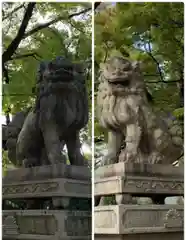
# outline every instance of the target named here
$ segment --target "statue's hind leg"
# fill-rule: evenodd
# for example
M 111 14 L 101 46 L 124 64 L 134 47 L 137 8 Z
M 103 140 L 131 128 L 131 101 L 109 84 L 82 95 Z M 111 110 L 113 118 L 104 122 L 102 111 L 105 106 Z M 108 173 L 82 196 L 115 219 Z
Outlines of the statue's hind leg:
M 81 150 L 81 145 L 79 137 L 79 132 L 77 132 L 75 133 L 70 135 L 66 140 L 66 141 L 68 152 L 69 159 L 71 164 L 74 165 L 80 166 L 85 165 L 85 160 L 81 153 L 80 148 Z

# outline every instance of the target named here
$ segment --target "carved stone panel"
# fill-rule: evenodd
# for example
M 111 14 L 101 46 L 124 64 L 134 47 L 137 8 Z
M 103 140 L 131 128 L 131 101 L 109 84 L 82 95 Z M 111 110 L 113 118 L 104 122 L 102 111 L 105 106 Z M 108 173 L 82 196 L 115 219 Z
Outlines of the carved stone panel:
M 3 191 L 3 199 L 18 198 L 48 197 L 59 196 L 70 197 L 91 198 L 91 182 L 87 181 L 68 179 L 63 179 L 59 178 L 61 179 L 41 180 L 35 181 L 19 182 L 11 184 L 3 184 L 2 193 Z
M 95 234 L 130 234 L 139 233 L 176 232 L 183 232 L 183 219 L 184 217 L 183 206 L 167 205 L 150 205 L 146 206 L 134 205 L 115 205 L 111 206 L 103 206 L 95 207 L 95 216 L 94 220 L 95 228 Z M 112 219 L 112 215 L 116 215 L 113 221 L 109 220 L 109 224 L 107 218 Z M 105 225 L 103 222 L 104 219 Z
M 59 183 L 57 182 L 45 182 L 41 181 L 43 182 L 27 182 L 16 184 L 3 185 L 2 191 L 3 195 L 3 197 L 7 195 L 14 195 L 19 194 L 17 195 L 24 194 L 33 194 L 51 192 L 49 191 L 54 191 L 58 190 L 59 187 Z
M 167 212 L 164 219 L 164 225 L 166 228 L 179 227 L 183 227 L 183 213 L 179 211 L 174 208 L 173 208 L 168 211 Z
M 9 216 L 3 216 L 2 223 L 3 221 L 2 228 L 2 234 L 5 235 L 18 235 L 19 233 L 18 225 L 16 216 L 12 215 L 7 215 Z
M 96 179 L 95 182 L 94 196 L 122 193 L 141 194 L 147 193 L 145 194 L 164 194 L 168 196 L 181 195 L 183 195 L 184 191 L 184 184 L 183 179 L 164 178 L 152 177 L 129 176 L 125 177 L 119 176 L 115 176 L 117 177 L 111 177 L 100 179 Z
M 76 240 L 81 239 L 91 239 L 91 213 L 87 211 L 78 211 L 52 210 L 12 210 L 10 211 L 3 211 L 3 239 L 23 239 L 28 240 L 26 239 L 32 240 L 36 239 L 49 240 L 76 239 Z
M 125 179 L 123 179 L 122 184 L 123 191 L 121 192 L 124 192 L 128 190 L 131 193 L 135 192 L 138 193 L 163 193 L 169 195 L 171 194 L 182 195 L 184 191 L 184 185 L 183 180 L 179 179 L 165 178 L 149 177 L 136 177 L 130 176 L 132 177 L 128 177 Z
M 91 236 L 91 230 L 92 222 L 89 214 L 82 212 L 78 211 L 80 212 L 67 212 L 66 215 L 64 225 L 64 230 L 68 236 L 74 237 L 79 235 L 84 236 Z

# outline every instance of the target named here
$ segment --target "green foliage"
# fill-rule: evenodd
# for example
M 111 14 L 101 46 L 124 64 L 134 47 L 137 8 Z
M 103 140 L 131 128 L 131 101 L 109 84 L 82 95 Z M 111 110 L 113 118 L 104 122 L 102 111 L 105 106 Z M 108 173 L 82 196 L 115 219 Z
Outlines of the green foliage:
M 66 56 L 74 61 L 84 63 L 86 60 L 91 59 L 91 19 L 87 15 L 85 21 L 82 14 L 75 18 L 67 18 L 70 14 L 82 11 L 84 4 L 78 3 L 37 3 L 32 17 L 29 23 L 28 31 L 44 23 L 60 17 L 63 19 L 42 29 L 22 40 L 21 43 L 14 56 L 13 55 L 14 60 L 8 62 L 8 71 L 10 82 L 9 84 L 3 84 L 3 108 L 4 112 L 11 104 L 12 114 L 29 105 L 33 103 L 32 87 L 34 86 L 36 79 L 36 72 L 38 67 L 39 61 L 51 59 L 60 55 Z M 4 4 L 4 15 L 9 17 L 3 21 L 3 41 L 4 49 L 6 49 L 10 43 L 15 37 L 19 28 L 21 18 L 18 16 L 22 16 L 24 12 L 24 8 L 19 9 L 16 13 L 9 16 L 8 13 L 7 4 Z M 13 9 L 21 4 L 16 3 L 11 5 Z M 23 57 L 18 57 L 24 54 L 32 54 L 31 56 Z M 7 32 L 7 26 L 9 26 L 9 30 Z M 90 81 L 91 77 L 90 75 L 88 80 Z
M 183 119 L 184 115 L 184 108 L 183 107 L 181 108 L 175 109 L 173 113 L 175 116 L 176 117 L 180 119 Z

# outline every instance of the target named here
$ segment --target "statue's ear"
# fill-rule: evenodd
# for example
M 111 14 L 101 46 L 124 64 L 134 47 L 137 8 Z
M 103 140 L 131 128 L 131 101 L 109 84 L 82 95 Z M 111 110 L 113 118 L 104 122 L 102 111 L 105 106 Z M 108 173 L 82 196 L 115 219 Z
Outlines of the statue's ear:
M 106 64 L 104 63 L 100 63 L 99 67 L 100 65 L 100 70 L 104 70 L 102 69 L 104 68 Z
M 140 71 L 142 63 L 141 61 L 134 61 L 132 64 L 133 69 L 136 71 Z
M 86 70 L 86 68 L 84 64 L 80 63 L 76 63 L 75 66 L 75 71 L 81 74 L 85 72 Z

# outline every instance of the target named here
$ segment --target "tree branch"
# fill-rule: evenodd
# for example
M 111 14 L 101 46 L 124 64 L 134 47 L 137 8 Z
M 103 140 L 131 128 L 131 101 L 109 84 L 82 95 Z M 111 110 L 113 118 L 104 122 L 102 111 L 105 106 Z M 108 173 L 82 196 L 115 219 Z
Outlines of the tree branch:
M 168 81 L 162 80 L 164 81 L 144 81 L 147 83 L 165 83 L 169 84 L 179 82 L 182 80 L 176 80 Z
M 148 44 L 148 48 L 147 50 L 146 43 L 145 41 L 144 46 L 144 47 L 147 54 L 152 58 L 155 63 L 156 63 L 157 67 L 160 77 L 161 81 L 164 82 L 164 77 L 161 69 L 159 63 L 155 57 L 153 56 L 152 51 L 149 40 L 147 43 Z
M 41 60 L 41 57 L 38 53 L 34 52 L 30 53 L 17 55 L 11 57 L 11 60 L 17 59 L 21 59 L 26 57 L 30 57 L 31 56 L 38 60 L 39 57 Z
M 4 64 L 11 59 L 12 55 L 14 54 L 18 47 L 20 43 L 23 38 L 26 29 L 30 19 L 32 15 L 32 13 L 36 3 L 29 3 L 28 5 L 25 13 L 20 27 L 18 32 L 16 36 L 9 46 L 8 46 L 7 50 L 3 53 L 2 60 L 3 64 Z
M 171 20 L 170 24 L 174 24 L 180 28 L 183 28 L 184 26 L 184 22 L 182 21 L 178 21 L 171 19 L 170 22 Z
M 84 34 L 86 33 L 81 29 L 77 27 L 70 21 L 69 20 L 69 25 L 73 28 Z
M 32 35 L 37 32 L 47 27 L 48 27 L 53 24 L 56 23 L 61 20 L 66 20 L 72 18 L 76 16 L 78 16 L 82 14 L 84 14 L 91 10 L 93 8 L 88 7 L 90 8 L 87 8 L 77 13 L 74 13 L 70 15 L 65 17 L 63 16 L 59 16 L 48 22 L 37 26 L 33 28 L 33 29 L 29 31 L 24 34 L 23 38 L 27 38 L 27 37 Z
M 10 17 L 10 16 L 16 12 L 20 9 L 24 7 L 24 3 L 22 4 L 17 7 L 16 7 L 9 13 L 5 16 L 3 16 L 2 20 L 4 21 L 5 20 Z
M 3 76 L 5 79 L 5 83 L 8 84 L 9 83 L 9 79 L 8 70 L 6 66 L 4 65 L 6 64 L 2 64 Z
M 101 3 L 102 2 L 95 2 L 94 5 L 94 10 L 96 10 L 99 6 Z

